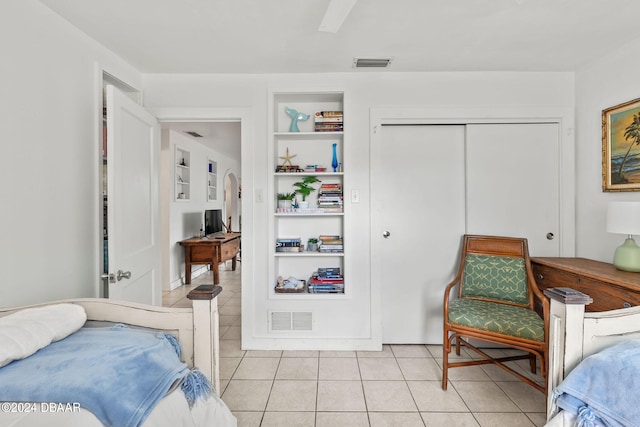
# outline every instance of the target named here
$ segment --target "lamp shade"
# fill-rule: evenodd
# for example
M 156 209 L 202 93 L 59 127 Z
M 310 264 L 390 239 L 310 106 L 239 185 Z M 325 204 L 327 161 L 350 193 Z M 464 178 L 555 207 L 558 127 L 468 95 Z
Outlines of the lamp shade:
M 606 228 L 607 232 L 628 235 L 640 235 L 640 202 L 609 202 L 607 209 L 607 223 Z

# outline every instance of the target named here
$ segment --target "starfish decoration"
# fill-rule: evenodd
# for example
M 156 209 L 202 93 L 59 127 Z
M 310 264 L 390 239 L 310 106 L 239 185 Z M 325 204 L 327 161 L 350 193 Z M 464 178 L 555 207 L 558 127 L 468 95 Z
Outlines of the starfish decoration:
M 284 166 L 288 163 L 290 166 L 294 166 L 293 165 L 291 161 L 292 158 L 297 156 L 296 154 L 292 155 L 289 155 L 289 151 L 287 146 L 286 151 L 286 156 L 281 156 L 278 158 L 283 159 L 283 160 L 282 166 Z

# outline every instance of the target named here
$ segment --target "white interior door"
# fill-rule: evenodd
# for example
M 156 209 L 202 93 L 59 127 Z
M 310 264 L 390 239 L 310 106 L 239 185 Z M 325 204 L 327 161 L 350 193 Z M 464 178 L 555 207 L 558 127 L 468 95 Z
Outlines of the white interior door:
M 446 125 L 411 125 L 407 126 L 383 126 L 381 138 L 382 163 L 375 171 L 377 185 L 371 197 L 378 198 L 375 206 L 380 206 L 381 230 L 371 238 L 379 241 L 373 246 L 381 248 L 382 318 L 382 343 L 442 343 L 442 311 L 444 287 L 453 277 L 457 265 L 460 240 L 465 231 L 464 126 Z
M 106 87 L 107 112 L 107 148 L 109 153 L 107 170 L 108 194 L 108 236 L 109 272 L 114 277 L 109 281 L 108 296 L 112 298 L 157 305 L 161 305 L 161 293 L 159 229 L 159 177 L 160 137 L 158 122 L 152 115 L 112 86 Z
M 467 125 L 466 161 L 467 213 L 467 233 L 472 234 L 500 235 L 527 238 L 531 256 L 560 256 L 559 221 L 559 129 L 557 123 L 519 123 L 515 124 L 477 124 Z

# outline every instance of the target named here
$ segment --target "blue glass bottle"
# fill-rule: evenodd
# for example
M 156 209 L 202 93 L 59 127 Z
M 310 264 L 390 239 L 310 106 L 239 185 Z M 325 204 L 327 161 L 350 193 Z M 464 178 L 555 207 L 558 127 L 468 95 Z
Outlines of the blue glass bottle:
M 338 167 L 337 150 L 337 145 L 338 144 L 334 143 L 332 145 L 333 154 L 332 163 L 333 171 L 336 172 Z

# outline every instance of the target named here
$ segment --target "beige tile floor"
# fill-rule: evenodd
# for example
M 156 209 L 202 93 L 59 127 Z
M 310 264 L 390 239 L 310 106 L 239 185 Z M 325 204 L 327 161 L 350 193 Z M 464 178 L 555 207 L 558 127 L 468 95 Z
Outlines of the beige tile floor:
M 221 379 L 222 397 L 236 416 L 240 427 L 297 426 L 323 427 L 336 426 L 400 426 L 404 427 L 419 426 L 543 426 L 545 418 L 545 400 L 541 393 L 494 366 L 479 366 L 451 369 L 448 391 L 441 390 L 441 345 L 385 345 L 381 352 L 345 351 L 264 351 L 240 350 L 241 303 L 240 268 L 233 273 L 230 261 L 227 266 L 221 266 L 221 284 L 223 291 L 219 297 L 221 332 Z M 191 286 L 184 286 L 163 295 L 164 306 L 191 306 L 185 294 L 198 284 L 213 283 L 209 272 L 196 278 Z M 513 362 L 517 369 L 527 373 L 527 363 Z M 470 358 L 468 352 L 460 356 Z

